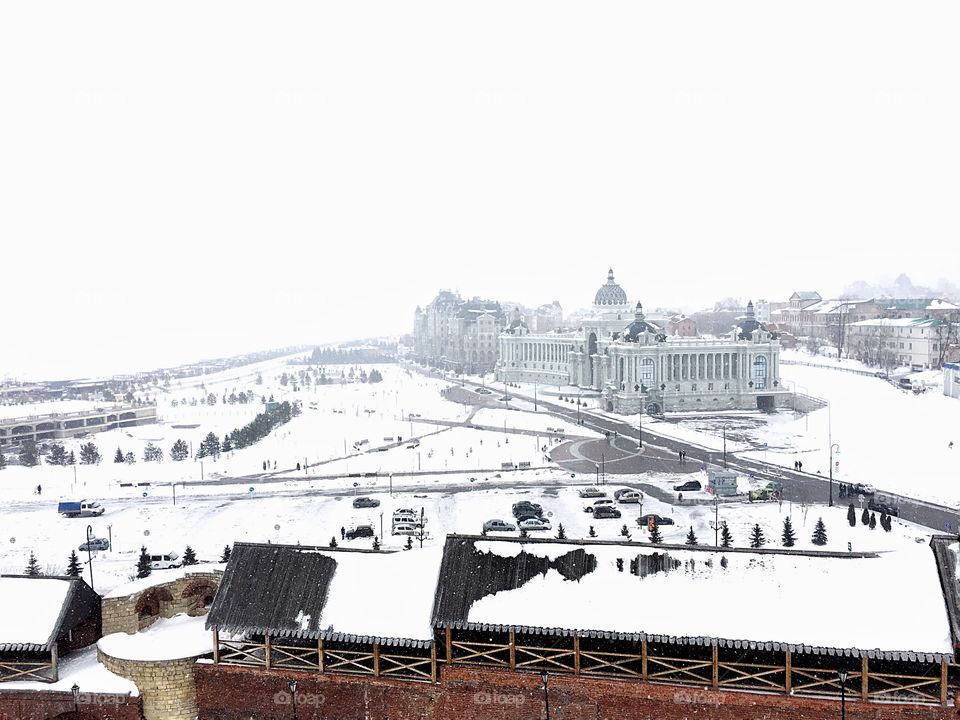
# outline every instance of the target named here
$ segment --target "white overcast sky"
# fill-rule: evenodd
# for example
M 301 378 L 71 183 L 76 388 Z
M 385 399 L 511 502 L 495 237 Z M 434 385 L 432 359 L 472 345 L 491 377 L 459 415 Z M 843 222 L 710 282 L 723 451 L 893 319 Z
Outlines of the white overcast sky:
M 534 304 L 558 299 L 568 311 L 588 304 L 610 265 L 633 301 L 694 308 L 727 296 L 782 299 L 798 288 L 831 294 L 857 278 L 871 282 L 906 272 L 915 283 L 957 282 L 960 181 L 960 4 L 954 2 L 522 2 L 191 2 L 0 4 L 0 296 L 3 300 L 0 377 L 83 376 L 134 370 L 235 352 L 409 331 L 416 304 L 426 305 L 441 287 Z

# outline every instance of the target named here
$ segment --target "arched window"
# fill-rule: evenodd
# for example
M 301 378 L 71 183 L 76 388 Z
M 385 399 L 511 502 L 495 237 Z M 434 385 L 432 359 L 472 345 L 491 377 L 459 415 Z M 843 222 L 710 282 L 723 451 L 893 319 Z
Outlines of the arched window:
M 767 369 L 767 359 L 762 356 L 758 356 L 754 362 L 754 385 L 755 389 L 765 389 L 766 385 Z
M 654 367 L 654 361 L 650 358 L 644 358 L 641 362 L 640 374 L 641 378 L 641 383 L 646 386 L 653 386 L 655 378 Z

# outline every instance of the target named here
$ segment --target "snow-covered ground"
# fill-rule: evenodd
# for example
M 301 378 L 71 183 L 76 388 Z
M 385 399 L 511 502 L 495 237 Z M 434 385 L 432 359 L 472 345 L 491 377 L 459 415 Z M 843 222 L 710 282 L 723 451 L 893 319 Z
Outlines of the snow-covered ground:
M 105 636 L 98 641 L 99 650 L 114 658 L 141 661 L 154 661 L 173 660 L 192 657 L 210 652 L 211 648 L 211 634 L 205 630 L 206 616 L 191 617 L 185 614 L 179 614 L 171 618 L 162 618 L 146 629 L 135 634 L 115 633 Z

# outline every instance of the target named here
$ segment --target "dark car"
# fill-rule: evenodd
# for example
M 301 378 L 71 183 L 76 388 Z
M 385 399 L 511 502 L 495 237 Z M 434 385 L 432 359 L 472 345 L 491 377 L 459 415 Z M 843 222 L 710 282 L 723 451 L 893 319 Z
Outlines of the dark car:
M 380 506 L 380 501 L 376 499 L 368 497 L 359 497 L 353 500 L 353 508 L 374 508 Z
M 674 491 L 678 491 L 682 492 L 689 491 L 698 491 L 702 490 L 702 485 L 699 481 L 695 480 L 691 480 L 683 483 L 674 487 Z
M 539 517 L 542 516 L 542 507 L 538 504 L 527 501 L 522 501 L 515 503 L 512 507 L 512 512 L 515 518 L 522 514 L 531 515 Z
M 368 525 L 361 525 L 346 531 L 345 536 L 346 540 L 351 540 L 359 538 L 374 537 L 374 531 L 372 526 Z
M 104 538 L 97 538 L 93 537 L 87 542 L 85 542 L 78 547 L 79 550 L 84 552 L 91 551 L 101 551 L 108 550 L 110 545 L 108 540 Z
M 896 506 L 886 502 L 877 501 L 872 496 L 868 502 L 867 508 L 871 511 L 882 513 L 893 516 L 899 517 L 899 508 Z
M 612 506 L 597 506 L 593 512 L 593 517 L 596 519 L 616 519 L 621 518 L 621 512 L 616 508 Z
M 855 495 L 873 496 L 876 491 L 872 485 L 860 483 L 856 483 L 849 486 L 850 492 Z
M 660 516 L 655 514 L 646 514 L 639 517 L 637 520 L 638 525 L 646 527 L 652 517 L 654 521 L 657 526 L 669 525 L 675 524 L 672 518 Z

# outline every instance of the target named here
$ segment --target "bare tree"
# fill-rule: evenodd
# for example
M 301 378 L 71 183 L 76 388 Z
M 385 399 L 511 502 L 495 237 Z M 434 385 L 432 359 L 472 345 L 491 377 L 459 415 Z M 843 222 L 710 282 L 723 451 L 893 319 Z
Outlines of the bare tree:
M 960 328 L 960 312 L 953 311 L 936 326 L 938 347 L 937 345 L 937 367 L 942 366 L 951 347 L 958 343 L 958 328 Z

